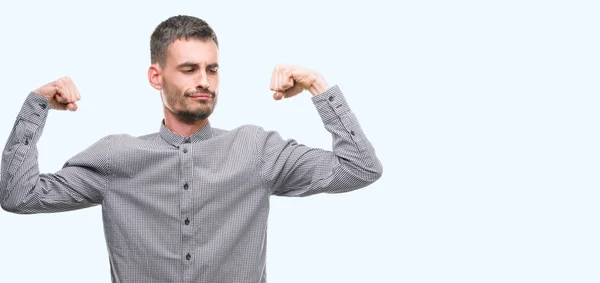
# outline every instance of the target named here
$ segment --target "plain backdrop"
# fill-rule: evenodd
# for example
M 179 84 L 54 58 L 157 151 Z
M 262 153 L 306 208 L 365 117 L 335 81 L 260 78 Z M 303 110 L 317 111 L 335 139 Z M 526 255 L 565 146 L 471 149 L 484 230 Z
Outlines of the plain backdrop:
M 303 283 L 308 282 L 600 282 L 599 178 L 600 162 L 600 95 L 600 6 L 597 1 L 463 1 L 213 1 L 76 1 L 2 1 L 0 8 L 0 139 L 4 145 L 26 95 L 35 88 L 63 76 L 71 76 L 83 95 L 76 113 L 51 111 L 39 145 L 40 171 L 56 172 L 67 159 L 107 134 L 122 133 L 141 135 L 158 131 L 162 112 L 160 97 L 147 81 L 150 33 L 163 20 L 179 13 L 206 19 L 219 36 L 221 85 L 219 103 L 211 119 L 213 126 L 229 130 L 243 124 L 257 124 L 310 146 L 331 149 L 331 141 L 306 93 L 289 100 L 274 102 L 269 89 L 270 75 L 276 63 L 294 64 L 319 71 L 330 85 L 339 85 L 385 167 L 383 177 L 371 186 L 352 193 L 295 198 L 273 197 L 269 225 L 267 268 L 269 282 Z M 110 282 L 110 274 L 99 206 L 67 213 L 20 215 L 0 211 L 0 282 Z

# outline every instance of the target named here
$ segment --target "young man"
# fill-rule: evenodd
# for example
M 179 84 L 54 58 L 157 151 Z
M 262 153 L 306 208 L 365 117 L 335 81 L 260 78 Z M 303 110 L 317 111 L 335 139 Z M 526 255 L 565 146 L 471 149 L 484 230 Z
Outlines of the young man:
M 101 205 L 113 282 L 266 282 L 265 265 L 267 227 L 270 196 L 306 196 L 319 193 L 342 193 L 365 187 L 379 179 L 382 173 L 382 166 L 338 86 L 329 87 L 321 76 L 314 71 L 293 66 L 279 65 L 275 67 L 270 84 L 276 100 L 294 96 L 306 90 L 312 94 L 312 100 L 327 130 L 332 134 L 333 151 L 307 147 L 290 139 L 284 140 L 276 132 L 264 130 L 257 126 L 247 125 L 231 130 L 214 129 L 208 119 L 217 104 L 219 82 L 217 37 L 209 25 L 201 19 L 188 16 L 174 16 L 159 24 L 151 36 L 151 65 L 148 70 L 149 83 L 160 92 L 164 107 L 164 116 L 159 132 L 139 137 L 127 135 L 111 135 L 103 138 L 66 162 L 60 171 L 41 175 L 38 168 L 36 144 L 41 136 L 50 109 L 77 111 L 80 95 L 73 81 L 66 77 L 42 86 L 27 96 L 3 152 L 0 187 L 0 202 L 4 210 L 24 214 L 66 211 Z

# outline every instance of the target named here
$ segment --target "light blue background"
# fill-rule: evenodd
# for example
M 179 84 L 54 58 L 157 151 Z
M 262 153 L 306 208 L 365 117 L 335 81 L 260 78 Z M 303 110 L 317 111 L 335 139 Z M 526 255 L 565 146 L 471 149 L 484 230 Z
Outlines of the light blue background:
M 0 139 L 4 144 L 27 92 L 67 74 L 72 77 L 83 95 L 78 113 L 52 111 L 40 143 L 40 169 L 44 172 L 58 171 L 64 161 L 105 135 L 116 133 L 141 135 L 157 131 L 163 114 L 158 93 L 147 83 L 150 33 L 159 22 L 174 14 L 191 14 L 209 21 L 220 39 L 221 83 L 219 104 L 211 120 L 214 126 L 229 129 L 245 124 L 258 124 L 311 146 L 331 148 L 330 139 L 306 93 L 287 101 L 273 102 L 269 88 L 270 74 L 276 63 L 296 64 L 320 71 L 331 85 L 338 83 L 385 166 L 383 178 L 370 187 L 347 194 L 314 196 L 302 199 L 272 197 L 267 266 L 269 282 L 600 282 L 599 184 L 600 156 L 599 145 L 600 6 L 597 1 L 388 1 L 376 0 L 359 2 L 315 1 L 161 1 L 133 4 L 126 0 L 85 3 L 13 1 L 0 5 L 1 96 Z M 0 282 L 110 282 L 100 207 L 66 213 L 23 216 L 0 211 Z

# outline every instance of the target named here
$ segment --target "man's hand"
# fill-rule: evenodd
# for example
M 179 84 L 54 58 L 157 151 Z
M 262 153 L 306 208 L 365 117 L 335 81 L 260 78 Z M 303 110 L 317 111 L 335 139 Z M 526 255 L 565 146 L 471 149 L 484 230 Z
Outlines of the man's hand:
M 310 91 L 313 96 L 317 95 L 326 91 L 328 87 L 322 76 L 314 71 L 299 67 L 287 65 L 280 65 L 282 64 L 276 66 L 272 74 L 270 89 L 275 92 L 272 97 L 276 100 L 279 100 L 283 98 L 288 98 L 296 95 L 306 89 Z
M 53 109 L 60 110 L 65 110 L 76 111 L 78 107 L 76 102 L 80 100 L 80 94 L 74 83 L 70 77 L 64 77 L 49 83 L 33 91 L 35 93 L 47 99 Z

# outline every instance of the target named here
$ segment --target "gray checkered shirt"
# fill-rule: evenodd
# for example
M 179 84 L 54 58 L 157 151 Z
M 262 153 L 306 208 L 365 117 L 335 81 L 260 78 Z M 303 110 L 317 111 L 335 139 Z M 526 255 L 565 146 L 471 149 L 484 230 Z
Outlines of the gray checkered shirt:
M 266 245 L 270 195 L 301 197 L 321 193 L 342 193 L 365 187 L 381 177 L 382 166 L 338 86 L 333 86 L 325 92 L 311 98 L 327 130 L 332 134 L 333 151 L 307 147 L 291 139 L 284 140 L 275 131 L 267 131 L 257 126 L 247 125 L 231 130 L 212 128 L 210 123 L 188 138 L 172 133 L 161 123 L 159 132 L 143 136 L 117 135 L 106 136 L 67 161 L 58 172 L 43 174 L 39 173 L 37 143 L 42 133 L 50 107 L 46 99 L 34 93 L 28 95 L 19 113 L 2 155 L 0 189 L 0 203 L 5 211 L 24 214 L 59 212 L 101 205 L 111 273 L 112 282 L 148 283 L 152 282 L 255 283 L 266 282 Z

